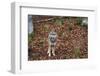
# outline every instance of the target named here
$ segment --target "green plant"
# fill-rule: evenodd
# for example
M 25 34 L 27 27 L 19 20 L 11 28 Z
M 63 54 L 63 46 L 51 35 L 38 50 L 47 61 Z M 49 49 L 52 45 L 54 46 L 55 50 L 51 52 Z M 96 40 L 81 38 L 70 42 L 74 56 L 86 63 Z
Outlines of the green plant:
M 43 29 L 46 33 L 49 29 L 48 25 L 49 26 L 50 25 L 46 24 L 43 26 Z
M 77 25 L 80 25 L 81 27 L 82 22 L 82 18 L 80 17 L 78 17 L 77 20 Z
M 28 34 L 28 42 L 31 43 L 33 38 L 34 38 L 34 32 L 30 33 L 32 34 Z
M 78 18 L 77 19 L 77 25 L 79 25 L 79 26 L 88 28 L 88 25 L 82 21 L 85 20 L 81 17 L 80 17 Z
M 41 39 L 39 43 L 39 46 L 42 47 L 43 47 L 44 43 L 45 40 L 43 39 Z
M 56 18 L 54 22 L 55 22 L 55 24 L 59 25 L 63 25 L 64 23 L 64 19 L 62 18 Z
M 74 53 L 76 58 L 80 58 L 80 48 L 75 48 Z

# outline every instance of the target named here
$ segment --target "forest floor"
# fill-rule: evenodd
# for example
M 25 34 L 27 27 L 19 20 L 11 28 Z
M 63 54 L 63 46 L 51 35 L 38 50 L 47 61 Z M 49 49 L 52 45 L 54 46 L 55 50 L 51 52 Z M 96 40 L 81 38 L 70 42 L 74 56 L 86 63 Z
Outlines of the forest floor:
M 75 23 L 74 19 L 73 18 L 72 22 L 68 22 L 68 20 L 66 20 L 61 26 L 59 22 L 59 24 L 50 22 L 46 22 L 38 23 L 35 31 L 34 32 L 34 38 L 33 36 L 29 44 L 28 45 L 29 49 L 28 50 L 28 60 L 45 60 L 60 59 L 79 59 L 88 58 L 88 28 L 86 27 L 84 27 Z M 48 35 L 49 33 L 52 29 L 53 27 L 56 31 L 58 36 L 57 41 L 57 43 L 55 51 L 56 55 L 54 57 L 53 54 L 50 58 L 47 53 L 48 49 Z

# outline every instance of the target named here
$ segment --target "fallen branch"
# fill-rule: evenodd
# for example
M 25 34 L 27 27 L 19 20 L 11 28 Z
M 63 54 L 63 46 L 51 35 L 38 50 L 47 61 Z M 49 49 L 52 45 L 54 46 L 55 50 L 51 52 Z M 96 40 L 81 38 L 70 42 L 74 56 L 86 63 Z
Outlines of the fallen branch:
M 53 20 L 57 18 L 64 18 L 62 17 L 53 17 L 55 18 L 50 18 L 37 21 L 32 21 L 35 23 L 45 22 Z

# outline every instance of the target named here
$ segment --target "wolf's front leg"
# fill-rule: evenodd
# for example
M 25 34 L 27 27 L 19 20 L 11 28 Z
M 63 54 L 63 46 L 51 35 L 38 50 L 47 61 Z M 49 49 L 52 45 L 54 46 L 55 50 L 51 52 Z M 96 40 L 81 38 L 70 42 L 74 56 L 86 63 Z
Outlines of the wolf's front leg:
M 51 54 L 51 47 L 49 45 L 48 50 L 48 52 L 47 53 L 50 58 Z
M 55 47 L 52 47 L 52 53 L 54 57 L 55 55 Z

